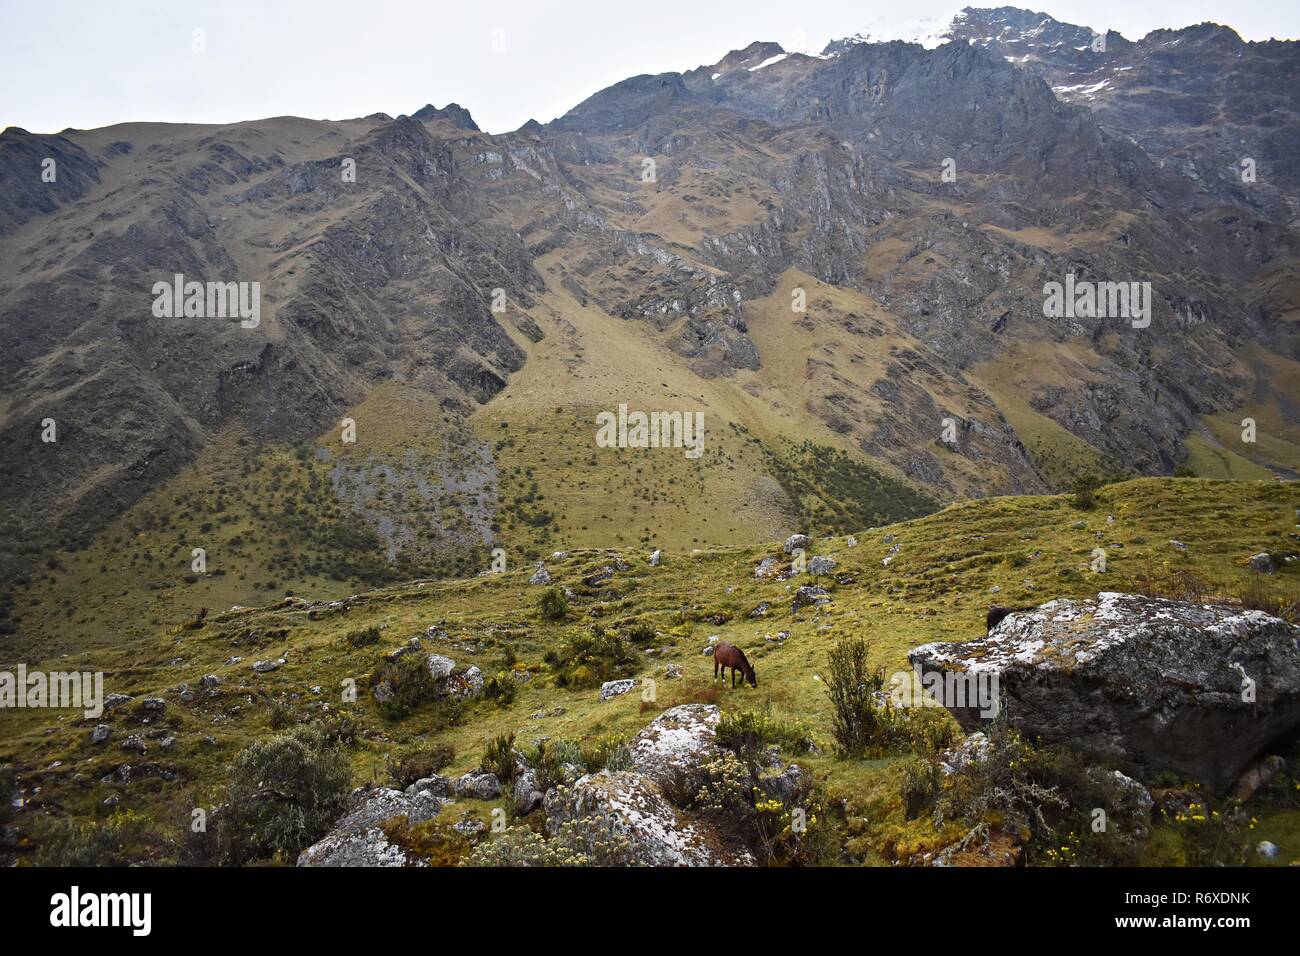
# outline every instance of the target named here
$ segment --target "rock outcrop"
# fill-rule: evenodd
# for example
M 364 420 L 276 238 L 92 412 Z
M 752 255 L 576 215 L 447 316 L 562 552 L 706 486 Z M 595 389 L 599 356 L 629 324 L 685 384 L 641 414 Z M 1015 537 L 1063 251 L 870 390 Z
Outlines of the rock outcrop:
M 754 862 L 747 850 L 729 846 L 711 825 L 676 808 L 663 793 L 662 785 L 671 775 L 695 769 L 718 753 L 715 736 L 720 714 L 716 706 L 694 704 L 675 707 L 663 713 L 629 743 L 631 769 L 612 773 L 604 771 L 577 779 L 572 788 L 558 787 L 547 793 L 545 803 L 547 833 L 554 834 L 568 820 L 596 816 L 607 820 L 628 842 L 636 860 L 649 865 L 688 866 L 750 865 Z
M 411 794 L 387 788 L 375 788 L 354 793 L 355 808 L 338 821 L 329 834 L 302 852 L 297 859 L 297 866 L 331 866 L 364 867 L 423 865 L 420 861 L 410 861 L 401 848 L 391 843 L 381 828 L 384 821 L 403 816 L 410 823 L 418 823 L 436 816 L 441 806 L 439 798 L 425 789 Z
M 982 675 L 995 680 L 1009 719 L 1025 734 L 1049 743 L 1061 742 L 1118 762 L 1143 779 L 1166 770 L 1199 782 L 1222 794 L 1267 747 L 1300 729 L 1300 628 L 1259 611 L 1185 603 L 1137 595 L 1103 592 L 1093 600 L 1055 600 L 1033 610 L 1008 615 L 985 638 L 964 643 L 935 643 L 913 649 L 908 658 L 924 675 Z M 948 708 L 968 731 L 979 727 L 988 717 L 969 701 Z

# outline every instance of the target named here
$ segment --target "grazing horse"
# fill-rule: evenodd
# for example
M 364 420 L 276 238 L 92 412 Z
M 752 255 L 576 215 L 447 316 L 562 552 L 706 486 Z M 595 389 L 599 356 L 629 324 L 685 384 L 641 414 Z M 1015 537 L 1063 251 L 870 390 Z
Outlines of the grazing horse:
M 714 680 L 718 678 L 720 671 L 724 680 L 726 679 L 726 668 L 731 667 L 732 687 L 736 687 L 736 671 L 740 671 L 751 686 L 757 687 L 756 675 L 754 670 L 741 650 L 728 643 L 719 641 L 714 647 Z
M 1031 610 L 1031 607 L 1007 607 L 994 605 L 989 608 L 986 618 L 986 631 L 990 632 L 1005 618 L 1011 614 Z

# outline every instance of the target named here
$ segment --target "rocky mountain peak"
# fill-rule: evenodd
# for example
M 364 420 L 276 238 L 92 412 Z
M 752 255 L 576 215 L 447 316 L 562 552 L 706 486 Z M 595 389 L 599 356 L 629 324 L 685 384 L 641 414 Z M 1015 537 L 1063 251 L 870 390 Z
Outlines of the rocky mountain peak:
M 446 119 L 459 128 L 477 132 L 479 128 L 468 110 L 453 102 L 440 110 L 431 104 L 427 104 L 412 115 L 413 119 L 422 122 L 440 119 Z
M 721 75 L 740 70 L 754 71 L 772 63 L 787 55 L 785 50 L 776 42 L 755 41 L 744 48 L 731 51 L 709 69 L 712 75 Z

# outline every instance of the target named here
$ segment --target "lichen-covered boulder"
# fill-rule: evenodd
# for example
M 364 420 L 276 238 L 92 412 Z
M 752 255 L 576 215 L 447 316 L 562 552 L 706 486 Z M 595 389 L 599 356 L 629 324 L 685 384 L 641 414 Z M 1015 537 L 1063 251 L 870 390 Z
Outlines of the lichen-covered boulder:
M 693 770 L 719 754 L 715 734 L 721 717 L 718 706 L 699 704 L 684 704 L 669 709 L 661 714 L 628 743 L 632 769 L 660 781 L 675 773 Z
M 602 702 L 627 693 L 636 687 L 639 682 L 635 679 L 630 678 L 604 682 L 600 689 L 599 698 Z
M 546 827 L 548 835 L 554 836 L 565 822 L 587 817 L 599 817 L 627 841 L 631 856 L 640 864 L 654 866 L 709 866 L 752 865 L 754 861 L 748 851 L 728 844 L 717 830 L 702 820 L 693 819 L 675 807 L 664 795 L 658 783 L 650 777 L 634 771 L 602 772 L 580 778 L 572 788 L 557 787 L 548 792 L 545 799 Z
M 1049 743 L 1062 742 L 1115 761 L 1143 780 L 1167 771 L 1199 782 L 1222 794 L 1267 747 L 1300 729 L 1300 628 L 1265 613 L 1104 591 L 1091 600 L 1059 600 L 1007 616 L 984 638 L 964 643 L 935 643 L 913 649 L 908 658 L 924 677 L 967 674 L 995 678 L 1009 720 L 1025 734 Z M 948 706 L 966 730 L 976 729 L 989 715 L 967 701 L 967 706 Z
M 418 823 L 436 816 L 441 806 L 440 800 L 426 790 L 410 794 L 386 788 L 356 791 L 354 795 L 354 809 L 339 820 L 329 834 L 302 852 L 297 859 L 297 866 L 350 866 L 360 867 L 424 865 L 421 861 L 411 861 L 400 847 L 390 843 L 380 826 L 387 820 L 404 816 L 410 824 Z

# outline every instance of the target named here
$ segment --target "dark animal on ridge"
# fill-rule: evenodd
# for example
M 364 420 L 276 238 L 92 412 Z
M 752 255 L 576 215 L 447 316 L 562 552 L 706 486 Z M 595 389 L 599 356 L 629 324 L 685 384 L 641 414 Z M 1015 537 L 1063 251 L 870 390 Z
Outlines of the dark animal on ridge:
M 998 606 L 994 605 L 989 608 L 986 618 L 986 631 L 991 632 L 1004 618 L 1013 613 L 1017 613 L 1034 609 L 1028 606 L 1020 607 L 1012 607 Z
M 757 686 L 756 675 L 754 670 L 741 650 L 728 643 L 719 641 L 714 647 L 714 680 L 718 678 L 720 670 L 724 681 L 726 677 L 726 670 L 729 666 L 732 670 L 732 687 L 736 687 L 736 674 L 738 670 L 742 673 L 744 678 L 753 688 Z

